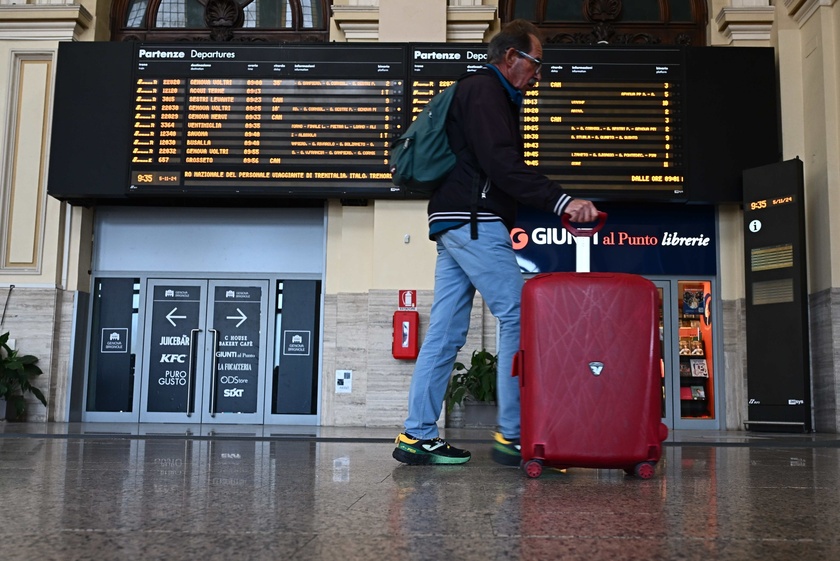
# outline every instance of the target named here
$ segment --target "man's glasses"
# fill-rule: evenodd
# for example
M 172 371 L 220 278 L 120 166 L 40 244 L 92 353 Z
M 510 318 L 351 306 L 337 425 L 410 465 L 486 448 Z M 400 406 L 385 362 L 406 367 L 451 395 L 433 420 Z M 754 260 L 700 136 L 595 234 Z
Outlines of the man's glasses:
M 518 49 L 514 49 L 517 54 L 535 64 L 535 71 L 538 72 L 541 68 L 543 63 L 541 59 L 532 56 Z

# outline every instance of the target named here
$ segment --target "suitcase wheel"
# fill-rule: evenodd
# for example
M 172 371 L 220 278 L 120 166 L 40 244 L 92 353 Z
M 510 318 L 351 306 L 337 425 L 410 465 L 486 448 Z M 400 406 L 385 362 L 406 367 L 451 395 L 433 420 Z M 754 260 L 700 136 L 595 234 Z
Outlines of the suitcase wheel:
M 626 469 L 625 472 L 631 475 L 634 475 L 642 479 L 648 479 L 652 478 L 655 472 L 655 464 L 652 462 L 644 462 L 637 464 L 633 469 Z
M 541 460 L 533 459 L 528 461 L 523 464 L 523 468 L 529 478 L 538 478 L 541 476 L 543 469 L 543 464 Z

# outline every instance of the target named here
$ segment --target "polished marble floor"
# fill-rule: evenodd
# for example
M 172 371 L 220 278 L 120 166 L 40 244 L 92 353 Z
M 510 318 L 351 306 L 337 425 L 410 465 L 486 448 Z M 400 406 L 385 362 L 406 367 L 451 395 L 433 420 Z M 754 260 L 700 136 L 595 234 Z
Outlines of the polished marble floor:
M 0 424 L 0 560 L 146 559 L 389 560 L 718 560 L 840 560 L 840 436 L 678 431 L 668 439 L 655 478 L 646 481 L 626 476 L 623 471 L 574 469 L 566 473 L 546 472 L 540 479 L 528 479 L 521 470 L 494 465 L 489 459 L 490 441 L 486 431 L 450 429 L 446 438 L 473 451 L 473 461 L 461 467 L 406 467 L 390 459 L 395 430 L 300 427 L 235 427 L 216 430 L 195 426 Z

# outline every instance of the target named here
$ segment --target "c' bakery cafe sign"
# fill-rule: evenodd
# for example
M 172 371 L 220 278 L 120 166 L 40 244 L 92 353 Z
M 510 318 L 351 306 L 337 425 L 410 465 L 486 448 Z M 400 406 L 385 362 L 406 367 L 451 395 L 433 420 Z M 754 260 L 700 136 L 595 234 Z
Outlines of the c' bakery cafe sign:
M 646 275 L 693 275 L 712 276 L 716 274 L 716 250 L 717 246 L 714 208 L 710 206 L 689 206 L 681 207 L 652 205 L 643 206 L 597 203 L 598 208 L 609 214 L 604 228 L 592 237 L 590 248 L 590 269 L 594 272 L 623 272 Z M 510 235 L 522 271 L 526 273 L 575 271 L 575 237 L 561 226 L 559 218 L 552 214 L 521 206 L 516 224 Z

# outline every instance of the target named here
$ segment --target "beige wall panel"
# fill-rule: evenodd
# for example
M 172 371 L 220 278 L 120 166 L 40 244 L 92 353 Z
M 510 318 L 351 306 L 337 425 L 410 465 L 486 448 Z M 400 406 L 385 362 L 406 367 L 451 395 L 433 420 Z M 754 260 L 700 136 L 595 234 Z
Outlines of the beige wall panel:
M 49 411 L 53 411 L 55 406 L 55 394 L 53 390 L 56 373 L 53 369 L 56 348 L 62 347 L 55 338 L 55 334 L 60 296 L 55 289 L 27 288 L 18 287 L 11 291 L 7 288 L 0 288 L 0 302 L 4 303 L 6 314 L 3 332 L 8 331 L 16 341 L 16 345 L 22 354 L 34 355 L 39 359 L 38 365 L 44 373 L 34 378 L 33 384 L 41 390 L 48 399 Z M 48 410 L 30 394 L 27 398 L 27 420 L 39 422 L 48 420 L 49 415 Z M 69 355 L 69 345 L 61 348 L 65 356 Z
M 407 413 L 408 392 L 415 361 L 394 359 L 391 352 L 392 328 L 392 317 L 398 298 L 398 290 L 372 290 L 366 293 L 327 295 L 325 299 L 321 413 L 321 424 L 325 426 L 401 426 Z M 458 357 L 459 361 L 468 363 L 473 351 L 485 348 L 495 352 L 495 323 L 479 294 L 474 297 L 469 335 Z M 426 333 L 433 296 L 432 290 L 420 290 L 417 297 L 420 326 L 419 334 L 421 345 Z M 352 392 L 348 394 L 335 394 L 335 369 L 348 369 L 353 371 Z M 445 415 L 442 410 L 439 426 L 443 428 Z
M 709 45 L 725 45 L 729 44 L 729 40 L 719 31 L 715 18 L 721 11 L 724 8 L 731 6 L 731 0 L 711 0 L 707 2 L 709 19 L 706 27 L 707 31 L 707 39 Z
M 94 213 L 92 209 L 80 207 L 69 207 L 69 242 L 67 246 L 66 265 L 66 278 L 62 285 L 66 290 L 89 292 L 91 280 L 89 272 L 92 259 L 93 219 Z
M 781 112 L 781 127 L 783 151 L 783 159 L 788 160 L 797 156 L 802 157 L 804 153 L 804 114 L 802 76 L 802 43 L 799 29 L 795 27 L 781 30 L 777 33 L 779 43 L 777 48 L 779 81 L 780 87 L 780 104 L 784 108 Z M 792 23 L 788 17 L 780 17 L 779 20 L 789 25 Z
M 50 381 L 48 399 L 48 420 L 59 422 L 66 420 L 69 416 L 68 403 L 67 399 L 70 392 L 70 351 L 72 347 L 72 340 L 74 319 L 73 314 L 75 301 L 77 296 L 74 292 L 62 291 L 56 291 L 56 317 L 54 323 L 52 360 L 50 367 Z
M 334 294 L 342 292 L 365 292 L 372 286 L 373 238 L 374 208 L 373 204 L 366 207 L 341 206 L 339 202 L 334 200 L 329 202 L 327 236 L 326 292 Z
M 80 35 L 80 40 L 85 41 L 93 40 L 102 41 L 106 41 L 110 39 L 110 20 L 111 6 L 114 0 L 80 0 L 79 3 L 86 8 L 88 12 L 94 16 L 93 24 Z
M 342 207 L 338 202 L 331 202 L 328 215 L 326 291 L 333 294 L 342 293 L 364 292 L 372 288 L 394 289 L 405 288 L 424 289 L 433 287 L 433 277 L 435 254 L 435 246 L 428 238 L 425 201 L 377 201 L 366 207 Z M 407 235 L 410 243 L 405 243 Z
M 447 0 L 380 0 L 379 13 L 379 40 L 385 42 L 446 42 Z
M 434 284 L 434 269 L 436 254 L 435 244 L 428 239 L 427 201 L 377 201 L 375 209 L 375 219 L 373 239 L 374 270 L 373 274 L 374 288 L 387 289 L 432 289 Z
M 718 212 L 720 244 L 720 257 L 721 299 L 727 301 L 745 298 L 744 254 L 743 249 L 743 215 L 739 205 L 721 205 Z
M 830 212 L 832 216 L 830 236 L 833 241 L 831 257 L 831 287 L 840 286 L 840 223 L 838 219 L 840 208 L 840 3 L 835 2 L 831 9 L 823 8 L 822 12 L 825 59 L 825 64 L 823 69 L 826 82 L 827 118 L 827 135 L 826 140 L 827 162 L 827 180 L 829 192 Z
M 831 261 L 833 241 L 830 236 L 830 203 L 827 176 L 827 156 L 826 137 L 827 131 L 826 94 L 828 85 L 824 76 L 825 58 L 824 42 L 819 17 L 813 17 L 801 28 L 802 48 L 802 57 L 800 62 L 802 70 L 804 119 L 803 128 L 805 134 L 802 157 L 804 165 L 806 192 L 805 198 L 807 223 L 807 234 L 809 241 L 809 283 L 811 293 L 831 287 Z
M 743 430 L 743 423 L 748 417 L 747 411 L 748 399 L 746 369 L 746 303 L 744 298 L 729 300 L 724 298 L 722 303 L 723 331 L 723 360 L 725 376 L 725 395 L 726 427 L 721 427 L 730 430 Z
M 4 229 L 5 245 L 3 268 L 24 269 L 34 271 L 39 271 L 46 197 L 45 193 L 47 127 L 49 120 L 49 101 L 48 94 L 51 90 L 52 64 L 51 56 L 35 55 L 34 57 L 17 55 L 13 67 L 14 77 L 11 85 L 9 105 L 14 114 L 9 117 L 6 139 L 6 156 L 7 168 L 5 174 L 9 188 Z

